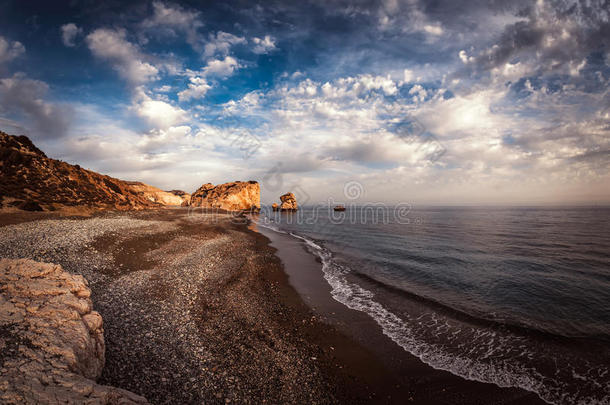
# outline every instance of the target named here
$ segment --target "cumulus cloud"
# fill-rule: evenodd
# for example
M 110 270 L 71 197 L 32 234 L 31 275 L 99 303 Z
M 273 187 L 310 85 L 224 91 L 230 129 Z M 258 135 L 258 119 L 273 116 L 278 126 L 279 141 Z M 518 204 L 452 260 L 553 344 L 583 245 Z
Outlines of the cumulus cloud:
M 119 74 L 123 78 L 131 83 L 136 84 L 147 82 L 156 79 L 159 71 L 155 66 L 145 61 L 145 57 L 138 47 L 126 39 L 126 31 L 121 29 L 112 29 L 102 28 L 94 31 L 87 36 L 86 40 L 89 48 L 96 57 L 108 61 Z
M 207 82 L 205 78 L 196 76 L 189 79 L 188 88 L 178 93 L 179 101 L 187 101 L 193 99 L 202 99 L 211 87 Z
M 247 42 L 245 38 L 221 31 L 219 31 L 215 34 L 211 33 L 207 42 L 204 48 L 204 57 L 210 57 L 214 56 L 218 54 L 222 56 L 228 55 L 231 47 L 235 45 L 241 44 L 245 44 Z
M 132 109 L 137 115 L 145 120 L 148 124 L 157 129 L 167 129 L 173 126 L 183 123 L 187 120 L 187 112 L 178 107 L 176 107 L 165 101 L 152 98 L 147 94 L 143 88 L 137 88 Z
M 208 61 L 206 66 L 203 69 L 203 74 L 207 76 L 212 75 L 222 77 L 226 77 L 232 75 L 234 71 L 240 67 L 240 66 L 236 59 L 230 56 L 227 56 L 223 59 L 212 59 Z
M 18 41 L 10 41 L 1 36 L 0 37 L 0 64 L 4 63 L 9 62 L 14 59 L 25 53 L 25 48 L 23 44 Z
M 252 38 L 252 41 L 254 45 L 252 51 L 257 54 L 265 54 L 270 52 L 276 49 L 275 40 L 274 38 L 268 35 L 265 35 L 264 38 L 260 38 L 256 37 Z
M 44 82 L 27 78 L 24 73 L 17 73 L 11 77 L 0 79 L 0 112 L 16 114 L 25 118 L 26 127 L 33 131 L 35 138 L 57 138 L 66 134 L 72 119 L 73 112 L 70 107 L 44 100 L 50 87 Z
M 82 33 L 82 29 L 77 26 L 77 25 L 73 23 L 69 23 L 61 26 L 60 28 L 62 39 L 63 44 L 68 47 L 75 47 L 75 41 L 76 37 Z

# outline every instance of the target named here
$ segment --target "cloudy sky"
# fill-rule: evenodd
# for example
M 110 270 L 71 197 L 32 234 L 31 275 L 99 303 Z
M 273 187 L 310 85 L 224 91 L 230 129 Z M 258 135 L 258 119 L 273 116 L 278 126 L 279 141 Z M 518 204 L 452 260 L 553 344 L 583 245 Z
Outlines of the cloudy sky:
M 264 203 L 290 190 L 308 202 L 346 201 L 344 186 L 358 184 L 358 202 L 430 204 L 557 204 L 610 203 L 610 5 L 607 0 L 573 1 L 384 0 L 380 1 L 316 0 L 293 2 L 260 1 L 177 2 L 161 1 L 0 1 L 0 129 L 8 133 L 29 135 L 48 155 L 126 180 L 139 180 L 166 189 L 193 191 L 201 184 L 253 179 L 261 182 Z

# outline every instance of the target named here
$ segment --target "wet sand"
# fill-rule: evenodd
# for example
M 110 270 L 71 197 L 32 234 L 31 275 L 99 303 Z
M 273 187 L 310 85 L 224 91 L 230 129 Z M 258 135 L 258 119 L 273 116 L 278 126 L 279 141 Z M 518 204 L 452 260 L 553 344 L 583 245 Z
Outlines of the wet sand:
M 535 395 L 521 390 L 499 388 L 492 385 L 466 381 L 449 373 L 432 369 L 404 351 L 383 335 L 377 325 L 364 314 L 348 309 L 330 298 L 330 288 L 322 278 L 321 265 L 295 240 L 257 231 L 230 215 L 202 213 L 196 216 L 184 209 L 97 214 L 89 219 L 61 219 L 0 227 L 0 257 L 26 257 L 60 264 L 68 271 L 84 275 L 89 281 L 95 308 L 103 315 L 107 350 L 105 368 L 100 382 L 129 390 L 144 396 L 154 404 L 237 403 L 316 403 L 529 404 L 542 403 Z M 40 215 L 0 218 L 5 225 L 41 219 Z

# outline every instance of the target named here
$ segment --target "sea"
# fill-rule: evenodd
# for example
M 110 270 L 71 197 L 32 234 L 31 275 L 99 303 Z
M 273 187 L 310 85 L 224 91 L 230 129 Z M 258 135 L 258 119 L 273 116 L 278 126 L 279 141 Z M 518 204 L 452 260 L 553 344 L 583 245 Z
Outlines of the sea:
M 368 314 L 395 343 L 427 364 L 470 380 L 492 383 L 504 387 L 518 387 L 537 393 L 544 401 L 554 404 L 610 404 L 610 207 L 417 207 L 373 205 L 369 206 L 347 206 L 345 211 L 338 212 L 327 206 L 303 207 L 294 213 L 276 212 L 265 206 L 257 220 L 258 225 L 300 240 L 308 251 L 320 259 L 323 277 L 330 284 L 332 297 L 346 307 Z

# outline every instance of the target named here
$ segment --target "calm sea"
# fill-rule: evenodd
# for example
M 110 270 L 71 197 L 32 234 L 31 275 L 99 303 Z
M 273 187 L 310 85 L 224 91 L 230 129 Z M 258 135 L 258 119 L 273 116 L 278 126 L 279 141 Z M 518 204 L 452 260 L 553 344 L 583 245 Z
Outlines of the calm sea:
M 300 238 L 310 251 L 321 258 L 325 278 L 332 288 L 333 298 L 351 308 L 367 313 L 381 326 L 385 334 L 406 350 L 433 367 L 446 370 L 468 379 L 523 388 L 535 392 L 547 402 L 561 404 L 610 404 L 610 208 L 415 208 L 373 207 L 348 207 L 342 214 L 323 207 L 306 207 L 295 213 L 277 213 L 264 210 L 258 221 L 259 225 Z

